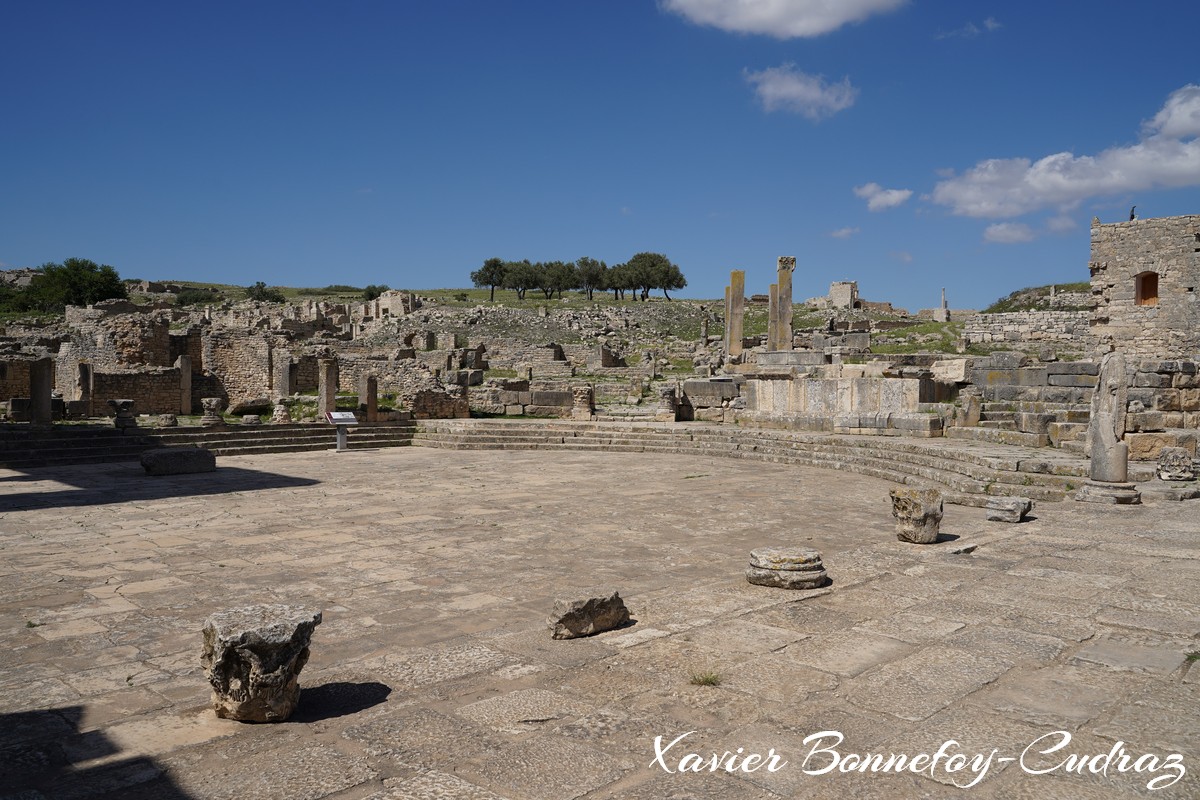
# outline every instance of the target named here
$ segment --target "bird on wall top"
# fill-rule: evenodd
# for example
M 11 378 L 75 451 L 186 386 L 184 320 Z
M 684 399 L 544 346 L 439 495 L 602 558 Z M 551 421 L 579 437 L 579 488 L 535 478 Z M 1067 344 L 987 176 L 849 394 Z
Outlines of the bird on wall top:
M 1136 205 L 1131 207 L 1131 209 L 1129 218 L 1130 222 L 1136 220 L 1136 215 L 1135 213 L 1136 209 Z

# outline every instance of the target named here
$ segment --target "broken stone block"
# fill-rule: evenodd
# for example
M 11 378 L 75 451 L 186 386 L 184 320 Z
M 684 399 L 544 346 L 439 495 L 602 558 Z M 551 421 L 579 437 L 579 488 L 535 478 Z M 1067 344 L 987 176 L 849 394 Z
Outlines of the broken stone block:
M 259 415 L 253 414 L 247 414 L 242 416 L 242 425 L 257 425 L 261 424 L 261 419 Z
M 617 628 L 627 623 L 630 618 L 629 612 L 618 592 L 614 591 L 604 596 L 594 597 L 581 600 L 556 600 L 553 612 L 548 622 L 553 639 L 567 639 L 588 636 Z
M 986 507 L 986 520 L 1013 523 L 1018 523 L 1022 521 L 1032 508 L 1033 502 L 1027 498 L 1007 497 L 995 497 L 988 500 Z
M 900 488 L 891 490 L 892 513 L 896 521 L 897 538 L 901 541 L 913 543 L 933 543 L 937 541 L 943 510 L 943 503 L 940 491 L 933 489 Z
M 819 551 L 809 548 L 765 547 L 752 550 L 750 556 L 750 566 L 763 569 L 793 571 L 814 571 L 823 569 L 822 557 Z
M 124 429 L 137 427 L 137 419 L 134 413 L 134 409 L 135 401 L 131 399 L 112 399 L 107 401 L 114 412 L 114 427 L 118 429 Z
M 795 590 L 819 588 L 827 583 L 828 577 L 826 571 L 822 569 L 815 571 L 800 571 L 774 570 L 749 567 L 746 572 L 747 582 L 756 585 Z
M 282 722 L 290 716 L 298 704 L 300 692 L 298 676 L 309 658 L 309 645 L 314 628 L 322 621 L 321 612 L 294 606 L 280 605 L 260 605 L 238 608 L 213 614 L 204 623 L 204 648 L 201 660 L 213 689 L 212 704 L 218 717 L 253 722 Z
M 286 405 L 279 403 L 274 406 L 272 413 L 271 424 L 291 424 L 292 418 Z
M 1163 447 L 1159 455 L 1157 469 L 1157 476 L 1164 481 L 1192 481 L 1196 477 L 1192 458 L 1187 449 L 1180 447 Z
M 808 548 L 766 547 L 751 551 L 749 567 L 746 572 L 747 582 L 756 585 L 788 589 L 811 589 L 826 585 L 828 579 L 819 551 Z
M 200 398 L 203 411 L 203 415 L 200 420 L 200 424 L 205 427 L 224 425 L 224 420 L 221 413 L 224 404 L 222 399 L 218 397 Z
M 160 414 L 157 419 L 157 427 L 176 427 L 179 425 L 177 416 L 174 414 L 167 413 L 165 414 Z
M 207 449 L 196 447 L 166 447 L 147 450 L 140 455 L 141 464 L 148 475 L 159 476 L 198 473 L 216 471 L 215 455 Z

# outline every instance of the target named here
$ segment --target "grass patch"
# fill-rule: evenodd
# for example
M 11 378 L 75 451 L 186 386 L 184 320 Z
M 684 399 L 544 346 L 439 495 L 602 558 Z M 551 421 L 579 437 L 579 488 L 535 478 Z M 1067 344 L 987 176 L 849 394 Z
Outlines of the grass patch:
M 718 687 L 722 682 L 722 677 L 719 672 L 712 670 L 706 670 L 693 672 L 690 677 L 690 684 L 698 686 Z

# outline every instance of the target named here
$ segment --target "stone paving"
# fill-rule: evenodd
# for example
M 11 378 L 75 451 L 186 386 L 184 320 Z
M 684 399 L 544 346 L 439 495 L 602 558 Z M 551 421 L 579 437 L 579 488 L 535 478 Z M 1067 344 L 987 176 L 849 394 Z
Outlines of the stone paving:
M 562 452 L 480 452 L 391 448 L 376 451 L 228 457 L 212 473 L 149 478 L 136 463 L 0 472 L 0 798 L 450 798 L 562 800 L 569 798 L 1107 798 L 1200 796 L 1200 547 L 1200 506 L 1176 503 L 1140 507 L 1040 504 L 1022 525 L 986 522 L 984 509 L 947 505 L 938 543 L 920 546 L 896 541 L 886 481 L 817 469 L 692 456 Z M 282 725 L 248 724 L 215 718 L 200 665 L 201 625 L 213 611 L 266 601 L 321 609 L 297 715 Z M 553 641 L 544 623 L 557 598 L 584 597 L 596 587 L 617 587 L 634 614 L 631 626 L 585 639 Z M 749 551 L 769 545 L 818 548 L 833 584 L 805 592 L 750 586 L 744 578 Z M 861 756 L 917 758 L 915 771 L 853 771 Z M 756 770 L 707 770 L 710 758 L 729 764 L 727 752 Z M 1071 755 L 1094 757 L 1080 772 L 1063 763 Z M 954 753 L 976 759 L 951 773 Z M 1054 754 L 1038 754 L 1064 738 L 1072 741 Z M 936 769 L 919 760 L 943 750 Z

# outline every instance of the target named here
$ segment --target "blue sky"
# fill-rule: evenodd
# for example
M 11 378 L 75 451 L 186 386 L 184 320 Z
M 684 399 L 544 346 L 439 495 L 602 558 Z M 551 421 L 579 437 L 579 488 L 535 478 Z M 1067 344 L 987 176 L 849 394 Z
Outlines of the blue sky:
M 11 269 L 77 256 L 114 265 L 123 277 L 315 286 L 378 283 L 411 289 L 463 286 L 485 258 L 568 260 L 587 255 L 616 264 L 643 250 L 664 252 L 690 280 L 683 297 L 719 297 L 731 268 L 747 269 L 747 292 L 766 292 L 778 255 L 797 255 L 796 299 L 823 294 L 832 280 L 858 280 L 862 295 L 915 309 L 934 306 L 944 285 L 952 307 L 980 307 L 1022 286 L 1087 279 L 1089 220 L 1124 221 L 1134 203 L 1143 217 L 1200 213 L 1200 9 L 1196 2 L 957 2 L 953 0 L 660 0 L 432 2 L 0 2 L 0 263 Z

